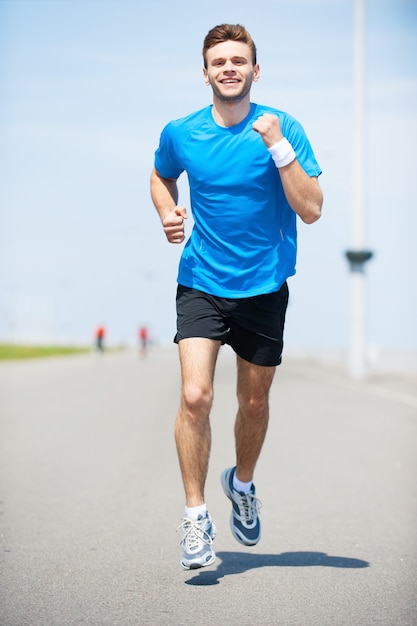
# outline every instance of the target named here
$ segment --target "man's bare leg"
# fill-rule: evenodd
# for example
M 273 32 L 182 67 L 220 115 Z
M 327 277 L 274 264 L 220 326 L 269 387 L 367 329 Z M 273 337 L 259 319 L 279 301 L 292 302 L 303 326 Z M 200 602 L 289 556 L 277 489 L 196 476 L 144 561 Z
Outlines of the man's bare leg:
M 204 490 L 207 474 L 211 443 L 210 412 L 213 400 L 213 383 L 215 366 L 221 342 L 202 338 L 190 338 L 181 340 L 178 345 L 181 365 L 182 383 L 181 401 L 175 424 L 175 438 L 186 499 L 186 507 L 195 507 L 205 503 Z
M 260 454 L 267 430 L 269 418 L 269 394 L 276 368 L 254 365 L 237 356 L 237 367 L 238 375 L 237 384 L 238 410 L 235 423 L 236 469 L 236 477 L 243 482 L 250 482 L 253 478 L 255 466 Z
M 237 396 L 239 405 L 235 423 L 236 469 L 229 467 L 221 474 L 221 482 L 225 495 L 232 501 L 232 512 L 230 518 L 230 527 L 233 535 L 238 542 L 247 546 L 252 546 L 257 544 L 261 536 L 261 526 L 259 516 L 260 503 L 256 496 L 255 488 L 252 482 L 255 466 L 260 454 L 267 430 L 269 417 L 269 393 L 276 367 L 263 367 L 252 364 L 237 356 Z

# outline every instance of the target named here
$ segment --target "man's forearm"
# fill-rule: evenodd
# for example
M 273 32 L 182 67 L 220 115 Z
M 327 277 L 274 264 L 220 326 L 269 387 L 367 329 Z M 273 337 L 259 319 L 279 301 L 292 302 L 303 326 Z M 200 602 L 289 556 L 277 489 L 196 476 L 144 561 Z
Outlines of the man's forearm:
M 178 190 L 176 180 L 162 178 L 154 168 L 151 175 L 151 195 L 153 203 L 159 214 L 161 221 L 163 221 L 167 215 L 175 209 L 178 201 Z
M 176 180 L 162 178 L 154 168 L 151 176 L 151 196 L 154 204 L 157 210 L 167 239 L 170 243 L 179 244 L 183 242 L 185 238 L 184 220 L 188 218 L 186 208 L 177 206 L 178 198 L 178 190 Z
M 320 218 L 323 199 L 322 193 L 316 177 L 310 177 L 296 160 L 295 160 L 288 165 L 279 169 L 281 180 L 287 200 L 291 207 L 305 223 L 310 224 L 314 222 Z

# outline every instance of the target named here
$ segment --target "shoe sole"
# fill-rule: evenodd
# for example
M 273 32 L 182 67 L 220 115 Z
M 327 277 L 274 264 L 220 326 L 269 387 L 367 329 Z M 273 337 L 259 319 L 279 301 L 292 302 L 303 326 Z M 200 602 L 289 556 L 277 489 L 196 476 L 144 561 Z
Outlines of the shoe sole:
M 208 561 L 202 564 L 198 563 L 199 562 L 193 563 L 189 564 L 191 565 L 185 565 L 181 560 L 180 563 L 182 568 L 187 571 L 190 570 L 194 570 L 203 568 L 211 565 L 215 562 L 216 558 L 216 556 L 214 552 L 212 552 L 212 558 Z

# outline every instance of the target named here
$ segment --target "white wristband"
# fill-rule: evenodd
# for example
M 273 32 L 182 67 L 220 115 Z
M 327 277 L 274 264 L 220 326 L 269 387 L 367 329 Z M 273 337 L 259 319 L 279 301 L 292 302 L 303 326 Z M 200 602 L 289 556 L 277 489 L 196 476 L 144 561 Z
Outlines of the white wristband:
M 296 159 L 296 155 L 291 145 L 287 139 L 285 137 L 268 149 L 274 161 L 277 168 L 284 167 Z

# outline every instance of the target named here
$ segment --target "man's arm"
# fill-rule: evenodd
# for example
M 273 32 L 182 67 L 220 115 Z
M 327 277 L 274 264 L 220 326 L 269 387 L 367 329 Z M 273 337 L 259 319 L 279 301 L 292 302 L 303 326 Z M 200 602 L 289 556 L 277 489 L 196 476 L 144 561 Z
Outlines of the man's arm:
M 288 202 L 291 207 L 305 223 L 310 224 L 314 222 L 320 218 L 323 199 L 322 192 L 318 183 L 317 177 L 312 177 L 307 174 L 296 159 L 291 147 L 285 139 L 285 142 L 290 149 L 285 151 L 285 156 L 282 160 L 284 164 L 280 167 L 278 159 L 274 159 L 277 165 L 284 191 Z M 267 113 L 257 119 L 253 125 L 253 129 L 260 134 L 268 150 L 284 139 L 282 133 L 279 118 L 275 115 Z M 293 158 L 290 162 L 286 163 L 291 157 L 291 151 Z
M 167 179 L 160 176 L 156 169 L 153 169 L 151 176 L 151 197 L 160 217 L 167 240 L 171 243 L 181 243 L 185 240 L 184 221 L 187 217 L 187 213 L 185 207 L 177 206 L 178 196 L 178 191 L 176 179 Z
M 308 224 L 312 224 L 320 218 L 323 199 L 322 191 L 320 189 L 317 177 L 311 177 L 306 173 L 297 160 L 293 160 L 290 164 L 279 169 L 282 184 L 288 202 L 291 207 L 304 222 Z

